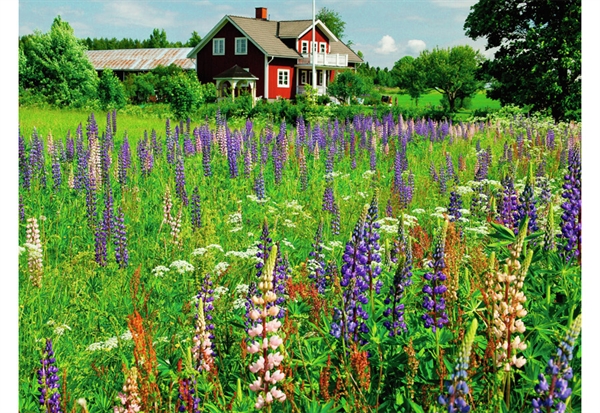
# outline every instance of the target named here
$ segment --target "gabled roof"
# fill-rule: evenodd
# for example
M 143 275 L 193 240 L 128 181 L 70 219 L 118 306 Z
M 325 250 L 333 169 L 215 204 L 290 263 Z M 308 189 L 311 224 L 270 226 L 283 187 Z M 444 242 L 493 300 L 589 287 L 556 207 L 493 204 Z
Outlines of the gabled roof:
M 203 39 L 199 44 L 188 53 L 188 57 L 195 58 L 198 52 L 229 22 L 248 37 L 253 44 L 267 56 L 289 58 L 297 59 L 303 57 L 298 52 L 285 44 L 281 39 L 284 38 L 297 38 L 309 31 L 312 26 L 312 20 L 272 21 L 246 17 L 226 15 L 221 20 Z M 321 28 L 330 39 L 331 53 L 347 54 L 349 63 L 360 63 L 364 61 L 342 42 L 337 39 L 327 28 L 323 23 L 317 20 L 315 26 Z
M 187 57 L 192 48 L 147 48 L 145 49 L 126 49 L 104 50 L 88 50 L 86 53 L 90 61 L 96 70 L 100 70 L 109 69 L 123 71 L 148 71 L 154 69 L 159 66 L 167 66 L 174 64 L 185 70 L 191 70 L 195 69 L 195 59 Z
M 249 72 L 238 65 L 234 65 L 234 66 L 219 74 L 213 77 L 216 79 L 254 79 L 258 80 L 258 78 Z

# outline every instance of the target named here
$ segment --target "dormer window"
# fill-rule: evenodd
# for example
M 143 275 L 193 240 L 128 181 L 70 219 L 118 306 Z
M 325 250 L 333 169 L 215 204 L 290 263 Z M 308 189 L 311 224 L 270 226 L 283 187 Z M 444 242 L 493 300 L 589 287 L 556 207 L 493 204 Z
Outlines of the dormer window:
M 238 55 L 247 55 L 247 38 L 243 37 L 241 38 L 235 38 L 235 54 Z
M 301 44 L 301 54 L 308 54 L 309 52 L 309 42 L 307 41 L 302 41 Z

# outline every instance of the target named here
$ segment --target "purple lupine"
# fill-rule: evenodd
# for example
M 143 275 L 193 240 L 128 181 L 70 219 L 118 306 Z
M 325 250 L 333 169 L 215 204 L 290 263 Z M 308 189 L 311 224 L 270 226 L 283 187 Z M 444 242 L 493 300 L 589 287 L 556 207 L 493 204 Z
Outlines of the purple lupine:
M 339 208 L 336 202 L 334 200 L 332 208 L 331 230 L 333 235 L 338 235 L 340 234 L 340 230 L 341 216 Z
M 60 189 L 61 181 L 62 183 L 61 175 L 61 171 L 59 159 L 58 155 L 55 150 L 53 155 L 52 158 L 53 159 L 52 166 L 53 188 L 56 192 Z
M 155 130 L 153 129 L 152 128 L 151 137 L 150 137 L 152 144 L 152 148 L 153 154 L 155 158 L 159 158 L 162 153 L 162 148 L 157 139 L 157 135 Z
M 307 263 L 307 267 L 309 271 L 308 277 L 313 280 L 317 288 L 318 293 L 324 294 L 327 285 L 324 276 L 325 267 L 324 254 L 322 253 L 323 247 L 322 245 L 323 241 L 323 221 L 321 218 L 319 225 L 315 234 L 314 241 L 312 245 L 312 249 L 309 254 L 309 258 Z
M 125 135 L 121 149 L 119 153 L 118 172 L 118 182 L 123 186 L 127 186 L 127 169 L 131 167 L 131 155 L 129 143 L 126 135 Z
M 86 178 L 85 180 L 86 202 L 86 208 L 89 227 L 93 229 L 97 226 L 97 192 L 95 183 Z
M 275 268 L 273 272 L 273 291 L 277 297 L 275 301 L 267 304 L 267 308 L 274 306 L 279 307 L 279 312 L 275 317 L 282 319 L 285 317 L 286 312 L 284 307 L 287 281 L 290 278 L 291 270 L 287 254 L 283 257 L 279 245 L 279 241 L 277 244 L 277 254 L 275 264 Z
M 460 194 L 454 190 L 450 194 L 450 198 L 448 210 L 449 218 L 450 222 L 454 222 L 459 220 L 461 218 L 462 214 L 460 210 L 462 209 L 462 199 Z
M 195 155 L 196 151 L 195 146 L 191 139 L 189 133 L 185 134 L 183 144 L 183 155 L 187 157 Z
M 93 111 L 88 118 L 87 120 L 86 129 L 86 133 L 88 140 L 88 146 L 90 147 L 97 138 L 98 134 L 98 126 L 94 116 L 94 115 Z
M 195 386 L 196 388 L 196 380 L 191 378 L 183 378 L 179 380 L 178 395 L 178 400 L 176 404 L 177 412 L 184 413 L 199 413 L 200 398 L 197 396 Z
M 386 217 L 392 218 L 394 214 L 393 213 L 392 203 L 391 202 L 391 198 L 389 198 L 386 205 Z
M 550 150 L 554 150 L 555 146 L 555 135 L 553 130 L 551 129 L 550 128 L 547 132 L 546 141 L 546 147 Z
M 115 230 L 114 207 L 114 200 L 113 196 L 112 189 L 110 182 L 106 182 L 105 189 L 104 205 L 103 218 L 103 225 L 105 230 L 107 234 L 107 239 L 110 239 Z
M 368 295 L 369 285 L 365 280 L 368 249 L 364 239 L 367 210 L 364 210 L 359 219 L 354 229 L 351 240 L 347 242 L 342 259 L 344 263 L 342 267 L 340 285 L 343 289 L 341 308 L 334 307 L 333 321 L 331 325 L 330 334 L 336 338 L 342 338 L 346 341 L 352 341 L 363 344 L 365 340 L 361 338 L 362 334 L 368 333 L 369 329 L 365 322 L 369 316 L 363 307 L 369 303 Z
M 403 209 L 407 209 L 412 200 L 413 196 L 414 179 L 414 175 L 410 170 L 406 179 L 402 176 L 400 180 L 399 192 L 400 208 Z
M 115 108 L 112 112 L 112 130 L 113 134 L 116 134 L 117 130 L 117 111 Z
M 104 138 L 106 142 L 108 148 L 112 149 L 113 147 L 113 137 L 116 132 L 111 127 L 110 116 L 110 112 L 107 112 L 107 123 Z
M 434 163 L 432 162 L 431 162 L 429 170 L 429 174 L 431 179 L 435 182 L 438 182 L 439 178 L 438 177 L 437 171 Z
M 452 156 L 448 153 L 446 153 L 446 170 L 448 179 L 453 179 L 457 184 L 459 179 L 457 174 L 452 160 Z
M 356 161 L 356 137 L 354 132 L 353 131 L 350 135 L 350 147 L 351 167 L 352 169 L 356 169 L 357 166 Z
M 579 149 L 575 148 L 569 151 L 568 169 L 564 179 L 562 198 L 566 200 L 560 205 L 563 210 L 561 226 L 561 233 L 558 237 L 562 239 L 562 243 L 559 246 L 559 250 L 566 261 L 569 261 L 574 258 L 581 260 L 581 212 L 582 208 L 581 197 L 581 163 Z
M 19 132 L 19 141 L 18 145 L 19 155 L 19 162 L 18 160 L 19 168 L 19 175 L 21 186 L 25 189 L 29 189 L 31 184 L 31 167 L 29 161 L 24 138 Z
M 258 250 L 257 255 L 258 261 L 255 266 L 257 270 L 257 278 L 260 278 L 262 274 L 262 269 L 267 261 L 269 257 L 269 253 L 273 244 L 272 245 L 272 240 L 269 236 L 269 231 L 267 219 L 263 219 L 262 232 L 260 237 L 260 241 L 258 245 Z
M 202 165 L 203 163 L 204 176 L 208 177 L 212 176 L 211 163 L 211 135 L 207 125 L 200 128 L 200 135 L 202 143 Z
M 412 284 L 412 249 L 409 238 L 405 232 L 403 215 L 401 215 L 399 223 L 397 245 L 396 249 L 401 253 L 402 258 L 397 268 L 387 296 L 383 303 L 387 306 L 383 314 L 386 318 L 390 317 L 392 319 L 386 319 L 382 324 L 388 329 L 390 338 L 408 330 L 404 318 L 404 305 L 402 302 L 406 287 Z M 394 257 L 394 262 L 398 261 L 398 256 L 401 254 L 396 253 Z
M 423 307 L 426 311 L 422 316 L 425 328 L 431 328 L 433 332 L 444 327 L 449 322 L 447 314 L 445 310 L 445 300 L 442 295 L 448 290 L 444 282 L 447 276 L 441 271 L 446 267 L 444 257 L 445 239 L 448 225 L 448 221 L 445 221 L 435 247 L 433 259 L 428 265 L 432 270 L 424 274 L 425 284 L 422 290 L 424 294 Z
M 518 221 L 521 222 L 527 215 L 529 218 L 528 232 L 534 232 L 538 230 L 537 221 L 537 201 L 534 195 L 533 174 L 531 169 L 528 176 L 523 190 L 519 197 L 518 210 Z
M 323 197 L 322 211 L 328 211 L 333 212 L 333 205 L 335 201 L 335 199 L 332 185 L 328 184 L 325 189 Z
M 305 154 L 304 153 L 304 148 L 301 148 L 299 152 L 298 158 L 300 178 L 300 183 L 301 191 L 304 192 L 307 190 L 308 186 L 308 171 Z
M 194 230 L 202 228 L 202 217 L 201 200 L 198 186 L 194 187 L 191 197 L 190 208 L 191 223 Z
M 273 148 L 273 154 L 272 158 L 273 160 L 274 180 L 276 185 L 278 185 L 282 182 L 283 172 L 283 161 L 282 156 L 281 149 L 275 144 Z
M 445 195 L 447 191 L 447 174 L 446 170 L 443 164 L 440 168 L 439 175 L 439 179 L 440 193 L 441 195 Z
M 572 323 L 566 335 L 557 348 L 555 356 L 549 359 L 545 372 L 549 379 L 541 372 L 538 376 L 539 383 L 535 386 L 535 390 L 538 396 L 532 400 L 533 413 L 566 412 L 566 402 L 573 391 L 569 387 L 569 382 L 573 377 L 573 371 L 569 364 L 572 359 L 574 346 L 581 330 L 581 313 Z
M 263 169 L 262 164 L 259 169 L 259 171 L 255 179 L 254 185 L 254 189 L 256 196 L 259 200 L 262 200 L 266 198 L 265 193 L 265 185 L 263 173 Z
M 73 139 L 70 135 L 70 129 L 67 133 L 66 142 L 66 147 L 65 151 L 66 159 L 67 162 L 72 162 L 74 158 L 75 154 L 74 140 Z
M 461 346 L 455 366 L 454 370 L 451 374 L 451 379 L 446 384 L 447 394 L 438 396 L 438 403 L 446 407 L 447 413 L 466 413 L 470 412 L 470 407 L 467 403 L 467 397 L 469 393 L 469 388 L 466 382 L 468 376 L 467 371 L 469 367 L 470 354 L 476 333 L 478 323 L 477 319 L 473 319 L 468 331 Z
M 370 170 L 372 171 L 376 171 L 377 161 L 375 144 L 373 143 L 370 148 Z
M 127 238 L 126 229 L 124 221 L 124 215 L 123 211 L 121 207 L 119 207 L 117 214 L 115 217 L 115 230 L 114 235 L 115 255 L 116 261 L 119 265 L 119 268 L 124 268 L 128 265 L 129 257 L 127 246 Z
M 477 151 L 477 160 L 475 174 L 474 180 L 480 181 L 488 178 L 488 170 L 491 162 L 486 151 Z
M 34 128 L 33 134 L 32 143 L 30 151 L 29 159 L 32 175 L 39 179 L 40 184 L 42 188 L 46 188 L 46 176 L 45 167 L 44 146 L 43 141 L 39 137 L 36 130 Z
M 512 229 L 515 234 L 517 233 L 520 221 L 519 219 L 518 204 L 518 198 L 514 186 L 512 177 L 506 175 L 502 181 L 503 188 L 498 205 L 498 216 L 501 223 L 508 228 Z
M 95 260 L 98 265 L 104 267 L 107 263 L 107 233 L 104 222 L 102 221 L 96 225 L 95 232 Z
M 176 146 L 178 146 L 178 132 L 179 130 L 177 125 L 175 131 L 173 135 L 167 134 L 166 138 L 166 146 L 167 150 L 166 157 L 169 164 L 175 163 L 176 150 Z M 167 123 L 168 121 L 170 119 L 167 119 Z M 167 126 L 167 131 L 169 128 Z
M 369 206 L 365 221 L 364 230 L 365 231 L 364 238 L 368 250 L 367 255 L 365 282 L 367 282 L 369 286 L 369 291 L 371 295 L 374 293 L 379 294 L 383 284 L 382 280 L 378 278 L 382 271 L 381 264 L 381 256 L 379 253 L 380 248 L 379 241 L 380 237 L 378 229 L 380 228 L 380 224 L 376 222 L 378 218 L 378 198 L 377 193 L 375 193 Z
M 335 153 L 335 148 L 332 144 L 329 149 L 328 156 L 327 154 L 325 165 L 325 179 L 326 183 L 330 183 L 333 182 L 334 163 Z
M 236 148 L 235 135 L 229 134 L 231 133 L 226 133 L 227 156 L 228 166 L 229 166 L 230 178 L 233 179 L 238 177 L 237 152 Z
M 103 182 L 107 182 L 109 178 L 110 167 L 112 160 L 109 152 L 110 144 L 108 140 L 105 138 L 101 140 L 100 164 L 101 168 L 101 179 Z
M 58 369 L 55 364 L 56 360 L 52 345 L 51 339 L 46 339 L 46 343 L 42 358 L 40 361 L 42 365 L 40 369 L 37 372 L 40 396 L 39 397 L 39 401 L 42 411 L 50 413 L 62 413 L 60 405 L 60 386 L 59 382 Z
M 182 202 L 184 206 L 188 206 L 188 197 L 185 185 L 186 184 L 185 177 L 184 159 L 182 155 L 178 155 L 176 164 L 175 173 L 176 183 L 175 181 L 176 193 Z
M 26 220 L 25 210 L 23 201 L 22 194 L 19 194 L 19 219 L 21 222 L 25 222 Z
M 244 165 L 244 177 L 246 178 L 250 178 L 252 169 L 252 159 L 251 150 L 249 146 L 246 146 L 244 153 L 244 159 L 243 157 Z

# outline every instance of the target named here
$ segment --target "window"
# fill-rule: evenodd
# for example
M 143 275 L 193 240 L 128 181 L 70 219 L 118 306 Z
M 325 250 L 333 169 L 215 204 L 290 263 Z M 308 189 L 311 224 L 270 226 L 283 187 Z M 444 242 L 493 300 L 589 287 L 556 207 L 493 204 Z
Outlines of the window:
M 213 55 L 225 55 L 225 39 L 223 38 L 217 38 L 213 39 Z
M 315 54 L 317 51 L 317 47 L 318 43 L 316 42 L 315 42 L 311 45 L 313 46 L 312 49 Z
M 327 44 L 323 42 L 321 42 L 320 45 L 320 53 L 326 53 L 327 48 Z
M 306 84 L 307 82 L 307 71 L 305 70 L 301 70 L 300 73 L 300 83 L 302 84 Z
M 304 54 L 308 54 L 309 50 L 309 42 L 307 41 L 302 41 L 301 44 L 301 53 Z
M 290 71 L 286 69 L 278 69 L 278 87 L 289 87 L 289 73 Z
M 241 38 L 236 38 L 235 41 L 235 54 L 238 55 L 246 55 L 247 53 L 247 38 L 243 37 Z

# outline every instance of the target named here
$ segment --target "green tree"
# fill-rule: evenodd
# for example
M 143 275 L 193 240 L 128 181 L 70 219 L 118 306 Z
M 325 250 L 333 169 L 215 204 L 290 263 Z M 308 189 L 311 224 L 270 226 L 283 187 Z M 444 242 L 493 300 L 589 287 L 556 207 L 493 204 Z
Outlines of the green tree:
M 198 31 L 193 31 L 189 40 L 186 42 L 185 47 L 194 47 L 198 45 L 201 41 L 202 40 L 201 36 L 196 32 Z
M 418 106 L 418 102 L 421 95 L 427 92 L 425 74 L 420 61 L 411 56 L 404 56 L 395 63 L 391 73 L 396 85 L 410 95 L 411 98 L 415 101 L 415 105 Z
M 183 73 L 173 76 L 169 79 L 168 92 L 168 100 L 172 111 L 177 119 L 185 119 L 190 116 L 193 112 L 197 110 L 202 101 L 202 88 L 194 75 Z
M 367 93 L 369 89 L 369 84 L 364 78 L 356 73 L 352 70 L 345 70 L 337 74 L 333 82 L 332 81 L 327 90 L 330 95 L 335 97 L 339 100 L 349 104 L 353 98 Z
M 66 106 L 70 105 L 79 106 L 86 104 L 90 99 L 95 99 L 98 79 L 97 74 L 85 53 L 85 47 L 74 35 L 73 30 L 68 23 L 57 16 L 54 20 L 49 32 L 44 34 L 38 31 L 22 42 L 22 53 L 27 65 L 20 67 L 19 80 L 22 90 L 33 90 L 45 99 L 48 103 Z
M 581 0 L 564 0 L 558 1 L 544 0 L 527 2 L 512 0 L 499 2 L 495 0 L 481 0 L 472 7 L 464 26 L 467 35 L 473 39 L 487 38 L 486 50 L 495 49 L 494 59 L 485 62 L 482 67 L 483 75 L 491 77 L 491 88 L 487 95 L 491 98 L 498 99 L 503 105 L 510 104 L 528 106 L 535 111 L 548 111 L 555 120 L 580 120 L 581 116 Z
M 145 43 L 146 47 L 151 48 L 165 48 L 169 47 L 169 42 L 168 42 L 166 33 L 164 29 L 155 28 L 149 38 Z
M 435 90 L 443 94 L 450 112 L 455 112 L 457 108 L 456 103 L 474 95 L 481 87 L 481 82 L 477 80 L 476 75 L 477 71 L 481 64 L 482 58 L 478 52 L 468 45 L 464 45 L 446 49 L 441 49 L 437 48 L 432 51 L 423 51 L 417 59 L 417 70 L 424 74 L 425 81 L 424 83 L 425 87 Z
M 325 24 L 325 25 L 339 40 L 343 40 L 345 27 L 346 23 L 342 19 L 339 13 L 330 9 L 323 7 L 316 13 L 315 18 Z
M 102 74 L 98 83 L 98 98 L 104 109 L 112 109 L 124 107 L 126 103 L 125 90 L 124 86 L 111 69 L 105 69 Z

